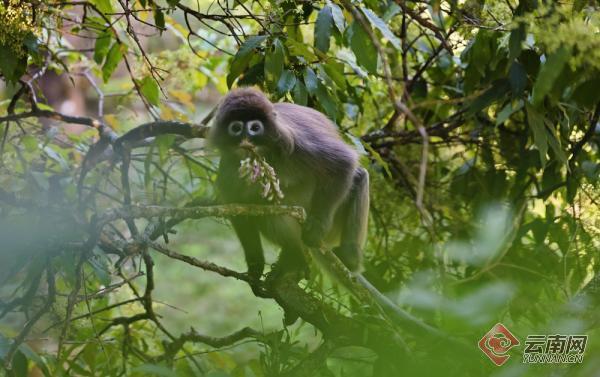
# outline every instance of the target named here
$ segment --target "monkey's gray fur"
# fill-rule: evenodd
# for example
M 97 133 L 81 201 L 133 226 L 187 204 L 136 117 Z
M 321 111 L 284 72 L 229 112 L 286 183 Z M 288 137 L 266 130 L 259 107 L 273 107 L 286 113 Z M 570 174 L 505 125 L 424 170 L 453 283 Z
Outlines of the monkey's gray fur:
M 260 188 L 246 184 L 239 174 L 240 161 L 246 157 L 243 146 L 249 142 L 274 169 L 280 181 L 280 186 L 284 195 L 283 204 L 303 206 L 307 212 L 307 220 L 302 228 L 294 219 L 284 216 L 258 218 L 238 217 L 232 218 L 232 223 L 243 247 L 250 275 L 258 279 L 263 273 L 264 259 L 260 233 L 281 247 L 282 251 L 278 265 L 286 269 L 304 269 L 306 265 L 302 252 L 303 246 L 318 246 L 323 242 L 329 246 L 335 246 L 334 251 L 349 269 L 356 271 L 361 267 L 361 252 L 366 236 L 369 201 L 369 181 L 367 171 L 359 166 L 357 152 L 342 141 L 335 125 L 323 114 L 310 108 L 288 103 L 273 103 L 259 90 L 252 88 L 240 88 L 232 91 L 221 101 L 208 140 L 222 152 L 218 175 L 217 186 L 222 201 L 228 203 L 268 203 L 260 194 Z

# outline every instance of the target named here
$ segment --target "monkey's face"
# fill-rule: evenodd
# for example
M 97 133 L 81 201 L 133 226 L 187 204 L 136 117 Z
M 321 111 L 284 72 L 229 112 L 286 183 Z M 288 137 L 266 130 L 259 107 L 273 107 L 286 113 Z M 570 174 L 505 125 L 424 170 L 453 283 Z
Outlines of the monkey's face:
M 273 127 L 270 120 L 258 115 L 248 114 L 234 114 L 227 117 L 217 124 L 214 137 L 217 147 L 226 152 L 234 153 L 245 159 L 249 154 L 251 150 L 257 153 L 261 154 L 270 148 L 270 140 L 274 139 L 273 131 Z

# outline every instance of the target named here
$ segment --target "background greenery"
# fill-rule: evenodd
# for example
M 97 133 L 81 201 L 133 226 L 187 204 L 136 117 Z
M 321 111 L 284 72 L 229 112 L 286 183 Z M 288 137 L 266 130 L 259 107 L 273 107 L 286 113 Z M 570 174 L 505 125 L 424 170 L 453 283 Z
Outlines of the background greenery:
M 288 1 L 92 0 L 88 1 L 4 0 L 0 5 L 0 347 L 5 375 L 88 376 L 257 376 L 544 375 L 595 376 L 600 369 L 599 308 L 600 193 L 599 189 L 600 105 L 600 16 L 596 0 L 555 1 L 515 0 L 493 1 Z M 401 321 L 360 294 L 347 290 L 315 263 L 309 279 L 280 291 L 253 291 L 245 280 L 242 250 L 226 221 L 172 212 L 150 217 L 148 206 L 207 208 L 213 204 L 216 154 L 202 143 L 206 116 L 229 87 L 257 84 L 276 101 L 290 101 L 319 109 L 337 123 L 346 140 L 361 152 L 363 165 L 370 170 L 372 207 L 364 276 L 414 319 Z M 520 359 L 527 334 L 589 334 L 584 363 L 575 365 L 524 365 Z M 496 322 L 503 322 L 522 342 L 505 365 L 496 368 L 475 345 Z M 301 318 L 291 326 L 283 325 L 284 308 L 297 310 Z M 133 203 L 146 219 L 130 220 Z M 100 227 L 111 208 L 123 211 Z M 270 246 L 267 260 L 272 264 L 278 252 Z

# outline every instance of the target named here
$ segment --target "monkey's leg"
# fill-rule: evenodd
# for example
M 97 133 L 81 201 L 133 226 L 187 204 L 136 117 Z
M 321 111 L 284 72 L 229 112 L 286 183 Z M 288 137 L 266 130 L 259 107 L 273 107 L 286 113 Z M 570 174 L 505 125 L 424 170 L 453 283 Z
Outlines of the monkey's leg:
M 352 271 L 357 271 L 361 268 L 362 260 L 362 248 L 366 239 L 367 227 L 369 208 L 369 179 L 368 172 L 363 168 L 357 168 L 354 174 L 351 189 L 346 198 L 338 210 L 336 217 L 336 221 L 342 221 L 341 244 L 333 250 L 343 263 Z
M 305 244 L 310 247 L 320 247 L 325 235 L 331 228 L 334 216 L 343 200 L 347 197 L 352 184 L 353 174 L 352 168 L 347 171 L 343 171 L 343 174 L 339 175 L 319 176 L 317 187 L 313 193 L 310 205 L 307 209 L 308 215 L 302 229 L 302 239 Z
M 303 246 L 299 239 L 282 245 L 281 253 L 278 260 L 265 280 L 267 286 L 271 287 L 274 292 L 279 292 L 279 286 L 282 284 L 292 283 L 296 284 L 304 277 L 308 277 L 308 265 L 303 253 Z M 292 325 L 299 317 L 297 313 L 288 307 L 284 307 L 284 321 L 285 325 Z
M 261 278 L 264 268 L 265 261 L 259 230 L 256 221 L 244 216 L 232 217 L 231 222 L 243 248 L 248 268 L 248 272 L 251 278 L 257 280 Z

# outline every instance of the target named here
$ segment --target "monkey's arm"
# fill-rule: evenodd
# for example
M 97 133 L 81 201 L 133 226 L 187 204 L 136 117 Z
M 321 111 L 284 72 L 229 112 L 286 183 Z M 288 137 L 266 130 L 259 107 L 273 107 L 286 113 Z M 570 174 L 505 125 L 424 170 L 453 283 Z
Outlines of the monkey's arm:
M 242 245 L 244 251 L 250 277 L 254 279 L 259 279 L 263 273 L 265 260 L 259 231 L 256 223 L 256 219 L 252 220 L 249 218 L 244 216 L 232 217 L 231 222 L 238 237 Z

